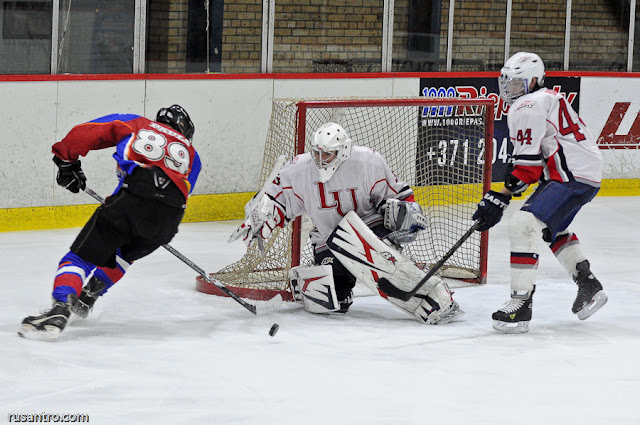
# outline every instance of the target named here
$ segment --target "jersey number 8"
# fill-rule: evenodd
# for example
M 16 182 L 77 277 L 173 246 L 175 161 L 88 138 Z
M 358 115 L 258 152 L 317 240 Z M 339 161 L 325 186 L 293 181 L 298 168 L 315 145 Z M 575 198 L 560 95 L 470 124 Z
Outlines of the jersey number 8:
M 163 135 L 150 130 L 142 130 L 138 132 L 136 140 L 131 145 L 133 150 L 137 153 L 147 158 L 152 162 L 164 159 L 165 166 L 182 174 L 186 174 L 189 169 L 190 159 L 190 155 L 186 146 L 178 142 L 174 142 L 167 144 L 167 140 Z

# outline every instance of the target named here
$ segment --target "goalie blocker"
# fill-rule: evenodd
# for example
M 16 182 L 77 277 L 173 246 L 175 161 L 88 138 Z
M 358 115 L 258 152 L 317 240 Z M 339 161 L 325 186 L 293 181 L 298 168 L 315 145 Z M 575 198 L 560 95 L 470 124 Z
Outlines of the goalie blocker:
M 457 303 L 453 300 L 451 292 L 445 282 L 438 276 L 431 277 L 412 298 L 406 301 L 388 296 L 380 290 L 377 283 L 380 278 L 386 278 L 391 284 L 404 291 L 412 290 L 416 285 L 427 274 L 409 259 L 405 257 L 396 249 L 379 239 L 367 225 L 352 211 L 344 217 L 327 241 L 327 245 L 341 263 L 361 282 L 396 306 L 413 315 L 416 320 L 428 324 L 443 324 L 448 323 L 464 314 Z

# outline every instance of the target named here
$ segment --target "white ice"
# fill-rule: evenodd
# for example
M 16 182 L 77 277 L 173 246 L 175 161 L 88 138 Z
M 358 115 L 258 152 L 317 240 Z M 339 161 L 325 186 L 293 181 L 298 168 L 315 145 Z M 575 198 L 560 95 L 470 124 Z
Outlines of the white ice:
M 506 219 L 491 231 L 488 285 L 456 289 L 455 296 L 466 313 L 461 320 L 444 326 L 423 326 L 389 303 L 361 289 L 347 316 L 316 317 L 289 303 L 270 315 L 257 318 L 233 301 L 195 291 L 195 272 L 162 249 L 135 264 L 123 280 L 99 301 L 89 319 L 71 322 L 58 341 L 51 343 L 18 338 L 16 332 L 22 319 L 49 306 L 53 274 L 79 229 L 0 233 L 2 301 L 0 308 L 0 422 L 8 421 L 11 414 L 89 414 L 91 424 L 423 424 L 537 424 L 640 424 L 640 292 L 639 277 L 640 197 L 598 197 L 579 214 L 573 225 L 609 298 L 608 304 L 588 320 L 580 321 L 570 311 L 577 289 L 547 248 L 542 251 L 530 333 L 522 335 L 501 335 L 492 330 L 490 315 L 508 299 L 509 254 Z M 224 241 L 239 222 L 184 223 L 171 245 L 206 270 L 214 271 L 241 256 L 244 246 L 240 241 L 230 245 Z M 267 333 L 273 322 L 280 323 L 280 332 L 273 338 Z M 522 204 L 514 202 L 505 218 Z

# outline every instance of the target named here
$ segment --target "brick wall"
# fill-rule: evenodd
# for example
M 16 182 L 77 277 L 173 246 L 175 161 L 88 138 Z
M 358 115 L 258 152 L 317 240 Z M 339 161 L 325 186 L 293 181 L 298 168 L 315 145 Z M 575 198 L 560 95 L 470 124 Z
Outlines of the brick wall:
M 261 71 L 262 29 L 262 0 L 226 0 L 224 4 L 222 39 L 222 65 L 221 69 L 223 73 L 257 73 Z
M 353 71 L 380 71 L 383 7 L 383 0 L 277 0 L 275 11 L 273 72 Z
M 570 57 L 570 68 L 576 70 L 601 70 L 620 71 L 626 69 L 627 55 L 628 30 L 622 23 L 620 11 L 609 0 L 573 0 L 572 11 Z M 483 61 L 486 70 L 499 70 L 504 60 L 504 47 L 506 12 L 506 0 L 491 1 L 483 0 L 458 0 L 456 4 L 454 21 L 453 70 L 464 70 L 464 64 L 456 66 L 456 58 L 469 62 L 476 59 Z M 514 0 L 512 6 L 510 55 L 520 51 L 534 51 L 541 56 L 550 70 L 562 70 L 564 61 L 564 48 L 566 9 L 566 0 L 549 0 L 537 3 L 526 0 Z M 440 52 L 441 58 L 446 58 L 448 17 L 449 0 L 443 0 L 442 5 Z
M 601 0 L 574 0 L 572 6 L 575 10 L 572 14 L 572 24 L 570 58 L 571 67 L 575 69 L 588 70 L 592 68 L 590 64 L 594 62 L 599 62 L 603 65 L 595 70 L 626 71 L 628 44 L 628 27 L 624 27 L 621 11 L 616 9 L 613 2 L 605 2 Z M 636 30 L 640 23 L 636 20 Z M 636 37 L 636 46 L 639 39 Z
M 189 0 L 151 0 L 149 4 L 148 11 L 146 63 L 148 73 L 184 73 L 186 69 L 188 6 Z
M 383 11 L 383 0 L 276 0 L 273 67 L 275 72 L 337 72 L 380 71 Z M 622 14 L 610 0 L 573 0 L 571 56 L 571 69 L 623 70 L 618 68 L 626 65 L 628 31 L 622 21 Z M 504 43 L 507 0 L 457 0 L 454 24 L 453 69 L 459 71 L 499 70 L 504 60 Z M 527 0 L 513 0 L 510 54 L 523 50 L 535 51 L 541 55 L 551 70 L 561 70 L 563 65 L 566 0 L 549 0 L 538 3 Z M 260 72 L 262 33 L 262 0 L 225 0 L 222 33 L 222 73 Z M 185 72 L 188 8 L 189 0 L 151 0 L 148 12 L 148 27 L 147 72 Z M 407 56 L 409 0 L 396 0 L 393 44 L 394 70 L 402 72 Z M 431 70 L 440 71 L 445 69 L 449 0 L 441 0 L 439 56 Z

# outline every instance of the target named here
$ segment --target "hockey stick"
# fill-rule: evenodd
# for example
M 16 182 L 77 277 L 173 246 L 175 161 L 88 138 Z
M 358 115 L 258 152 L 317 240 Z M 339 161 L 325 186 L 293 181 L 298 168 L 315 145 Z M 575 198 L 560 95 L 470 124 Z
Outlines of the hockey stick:
M 480 225 L 480 221 L 475 221 L 474 223 L 467 231 L 454 245 L 428 272 L 416 285 L 411 291 L 404 291 L 395 286 L 387 279 L 383 277 L 378 280 L 378 288 L 389 297 L 397 298 L 403 301 L 407 301 L 415 295 L 420 289 L 444 264 L 457 250 L 477 229 Z
M 279 295 L 258 306 L 248 303 L 243 299 L 230 290 L 219 281 L 207 275 L 206 272 L 186 257 L 167 243 L 161 246 L 164 248 L 198 273 L 205 281 L 215 286 L 227 295 L 233 299 L 249 311 L 255 315 L 269 312 L 275 310 L 282 302 L 282 297 Z M 87 186 L 84 191 L 102 204 L 104 204 L 105 199 Z

